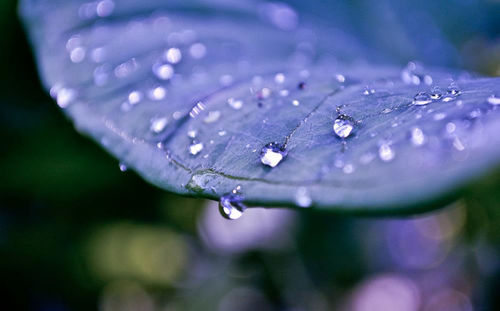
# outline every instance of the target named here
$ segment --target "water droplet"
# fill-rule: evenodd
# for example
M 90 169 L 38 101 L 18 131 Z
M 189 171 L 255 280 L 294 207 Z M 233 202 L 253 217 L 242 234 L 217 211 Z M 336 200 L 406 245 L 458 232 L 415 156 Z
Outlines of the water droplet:
M 345 76 L 341 74 L 337 74 L 336 73 L 335 78 L 339 83 L 344 83 L 346 80 Z
M 86 54 L 86 52 L 85 48 L 81 47 L 77 47 L 71 51 L 70 54 L 70 58 L 73 63 L 78 63 L 82 62 L 85 58 Z
M 380 159 L 385 162 L 389 162 L 393 160 L 395 156 L 395 152 L 388 142 L 384 142 L 379 146 L 379 150 L 378 151 Z
M 500 97 L 495 95 L 492 95 L 488 97 L 487 100 L 488 103 L 495 106 L 500 105 Z
M 168 121 L 167 117 L 160 117 L 162 118 L 157 118 L 152 120 L 150 128 L 155 134 L 158 134 L 162 132 L 165 128 L 168 122 Z
M 204 118 L 204 122 L 207 123 L 212 123 L 218 121 L 221 115 L 221 112 L 217 110 L 216 111 L 212 111 L 208 112 L 208 115 Z
M 240 218 L 247 207 L 242 203 L 244 198 L 240 195 L 231 193 L 221 197 L 219 203 L 219 211 L 221 215 L 225 218 L 230 220 L 234 220 Z
M 164 56 L 167 61 L 172 64 L 176 64 L 180 62 L 182 58 L 182 54 L 179 48 L 171 48 L 166 51 Z
M 420 146 L 424 144 L 426 139 L 424 134 L 422 130 L 420 128 L 416 127 L 411 130 L 411 140 L 413 145 L 416 146 Z
M 187 136 L 191 138 L 195 138 L 197 135 L 197 131 L 195 130 L 190 130 L 187 132 Z
M 137 91 L 131 91 L 128 96 L 128 100 L 131 105 L 135 105 L 139 103 L 142 99 L 143 96 L 141 92 Z
M 174 70 L 172 66 L 168 64 L 156 63 L 152 66 L 152 70 L 155 75 L 158 79 L 165 80 L 171 79 L 174 73 Z
M 166 89 L 163 87 L 159 86 L 152 89 L 148 92 L 148 97 L 152 100 L 156 101 L 164 99 L 166 95 Z
M 233 98 L 229 98 L 227 101 L 228 105 L 232 107 L 233 109 L 238 110 L 242 108 L 243 106 L 243 102 L 240 100 L 236 100 Z
M 461 94 L 461 93 L 460 89 L 456 85 L 452 83 L 448 88 L 447 90 L 447 94 L 455 97 Z
M 277 84 L 283 84 L 285 81 L 285 75 L 283 73 L 279 73 L 275 75 L 274 80 Z
M 297 190 L 297 192 L 295 194 L 295 203 L 300 207 L 306 208 L 311 206 L 312 202 L 312 200 L 308 192 L 307 188 L 303 187 L 299 187 Z
M 292 103 L 292 105 L 297 106 L 301 105 L 300 104 L 298 100 L 293 100 Z
M 351 118 L 344 115 L 340 115 L 334 122 L 333 128 L 334 132 L 338 137 L 343 138 L 347 138 L 352 132 L 354 128 L 354 123 L 351 119 Z
M 193 142 L 189 147 L 189 153 L 194 156 L 195 155 L 199 154 L 203 149 L 204 147 L 203 143 L 194 141 Z
M 419 92 L 414 96 L 413 105 L 421 106 L 422 105 L 426 105 L 432 102 L 430 95 L 424 92 Z
M 119 163 L 119 168 L 121 172 L 124 172 L 128 170 L 128 167 L 123 163 Z
M 261 149 L 260 158 L 262 164 L 269 166 L 273 168 L 275 167 L 286 157 L 287 153 L 285 147 L 275 142 L 272 142 L 267 144 Z

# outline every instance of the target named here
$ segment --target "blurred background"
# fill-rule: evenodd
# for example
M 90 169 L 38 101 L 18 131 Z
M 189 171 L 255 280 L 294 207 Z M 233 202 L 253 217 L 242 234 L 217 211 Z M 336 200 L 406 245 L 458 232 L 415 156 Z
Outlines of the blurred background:
M 498 291 L 500 287 L 500 174 L 493 173 L 466 190 L 460 200 L 438 211 L 410 217 L 372 218 L 355 218 L 314 211 L 295 211 L 283 209 L 250 209 L 237 221 L 224 220 L 218 213 L 216 203 L 198 199 L 183 198 L 155 188 L 130 171 L 121 172 L 116 161 L 93 142 L 77 133 L 40 86 L 33 58 L 17 15 L 17 1 L 1 0 L 0 5 L 0 23 L 2 46 L 0 50 L 0 72 L 4 78 L 0 84 L 0 135 L 3 146 L 0 151 L 0 310 L 25 310 L 333 310 L 438 311 L 500 310 Z M 357 1 L 319 2 L 309 13 L 320 19 L 324 11 L 335 12 L 337 21 L 400 64 L 415 59 L 441 66 L 463 68 L 491 76 L 500 75 L 500 13 L 498 1 L 428 1 L 428 10 L 416 10 L 404 1 Z M 414 45 L 401 45 L 412 37 Z

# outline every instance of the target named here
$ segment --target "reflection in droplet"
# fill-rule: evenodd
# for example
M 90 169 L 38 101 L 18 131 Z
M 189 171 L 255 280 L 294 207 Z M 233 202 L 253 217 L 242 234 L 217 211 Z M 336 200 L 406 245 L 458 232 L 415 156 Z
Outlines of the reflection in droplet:
M 243 104 L 244 103 L 240 100 L 237 100 L 233 98 L 229 98 L 227 101 L 228 105 L 232 107 L 233 109 L 238 110 L 242 108 Z
M 299 187 L 296 192 L 295 195 L 295 202 L 298 206 L 306 208 L 306 207 L 310 207 L 312 203 L 312 200 L 310 196 L 306 187 Z
M 260 158 L 262 164 L 269 166 L 273 168 L 275 167 L 286 157 L 287 153 L 285 147 L 275 142 L 272 142 L 267 144 L 261 149 Z
M 189 153 L 194 156 L 195 155 L 199 154 L 203 149 L 204 147 L 203 143 L 194 141 L 193 142 L 189 147 Z
M 219 203 L 219 210 L 221 215 L 225 218 L 230 220 L 234 220 L 240 218 L 247 207 L 243 203 L 243 196 L 237 194 L 231 193 L 221 197 Z
M 298 100 L 293 100 L 292 103 L 293 106 L 299 106 L 300 104 Z
M 162 118 L 157 118 L 152 120 L 150 130 L 157 134 L 158 134 L 162 132 L 165 128 L 168 122 L 168 121 L 167 117 L 160 117 Z
M 378 151 L 380 159 L 385 162 L 389 162 L 393 160 L 395 156 L 395 152 L 388 142 L 384 142 L 379 146 L 379 150 Z
M 333 128 L 334 132 L 338 137 L 343 138 L 347 138 L 352 132 L 354 128 L 354 122 L 348 117 L 344 115 L 340 115 L 334 122 Z

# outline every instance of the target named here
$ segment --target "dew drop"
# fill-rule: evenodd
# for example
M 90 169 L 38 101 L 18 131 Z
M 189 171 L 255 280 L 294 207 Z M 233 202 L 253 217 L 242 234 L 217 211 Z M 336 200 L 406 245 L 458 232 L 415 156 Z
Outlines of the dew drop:
M 202 151 L 204 147 L 203 143 L 194 141 L 193 142 L 189 147 L 189 153 L 194 156 L 198 154 Z
M 182 54 L 179 48 L 169 48 L 165 53 L 165 58 L 168 62 L 172 64 L 176 64 L 180 62 L 182 58 Z
M 285 147 L 275 142 L 272 142 L 267 144 L 261 149 L 260 158 L 262 164 L 269 166 L 273 168 L 275 167 L 286 157 L 287 153 Z
M 379 146 L 379 150 L 378 151 L 380 159 L 385 162 L 389 162 L 393 160 L 395 156 L 395 152 L 388 142 L 384 142 Z
M 352 132 L 354 128 L 354 122 L 348 117 L 344 115 L 340 115 L 334 122 L 333 126 L 333 130 L 336 135 L 341 138 L 347 138 Z
M 225 218 L 230 220 L 234 220 L 240 218 L 247 207 L 242 203 L 244 198 L 240 195 L 231 193 L 225 195 L 220 198 L 219 205 L 219 211 L 221 215 Z
M 232 107 L 233 109 L 238 110 L 242 108 L 243 106 L 243 102 L 241 100 L 237 100 L 233 98 L 229 98 L 227 101 L 228 105 Z
M 414 146 L 420 146 L 424 144 L 426 139 L 426 138 L 423 132 L 420 128 L 416 127 L 411 130 L 411 141 Z
M 296 194 L 295 192 L 295 203 L 300 207 L 306 208 L 311 206 L 312 202 L 312 200 L 310 196 L 306 187 L 300 187 L 297 190 Z
M 167 117 L 163 117 L 161 118 L 157 118 L 152 120 L 150 128 L 150 130 L 156 134 L 158 134 L 160 133 L 165 129 L 168 122 L 168 121 Z
M 190 130 L 187 132 L 187 136 L 191 138 L 195 138 L 197 135 L 197 131 L 195 130 Z
M 488 103 L 495 106 L 500 105 L 500 97 L 495 95 L 492 95 L 488 97 L 487 100 Z
M 413 105 L 422 106 L 422 105 L 426 105 L 432 102 L 431 96 L 428 94 L 424 92 L 419 92 L 414 96 Z

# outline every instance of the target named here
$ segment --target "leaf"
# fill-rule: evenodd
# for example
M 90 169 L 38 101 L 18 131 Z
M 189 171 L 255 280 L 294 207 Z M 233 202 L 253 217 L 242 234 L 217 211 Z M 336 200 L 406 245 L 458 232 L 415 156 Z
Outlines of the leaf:
M 455 191 L 500 163 L 500 118 L 496 103 L 500 89 L 500 79 L 476 78 L 467 73 L 428 69 L 414 63 L 403 69 L 389 66 L 375 65 L 377 54 L 343 32 L 314 26 L 307 18 L 302 19 L 291 7 L 277 3 L 217 1 L 209 6 L 203 1 L 105 1 L 97 2 L 24 0 L 21 9 L 34 46 L 43 82 L 81 132 L 91 136 L 124 163 L 155 185 L 176 193 L 217 199 L 237 188 L 248 203 L 269 206 L 308 206 L 352 212 L 405 212 L 442 203 L 456 196 Z M 262 148 L 270 143 L 276 143 L 286 148 L 286 157 L 274 168 L 262 164 L 260 157 Z M 341 138 L 332 130 L 336 119 L 350 126 L 354 129 L 347 138 Z M 434 95 L 434 99 L 415 101 L 414 97 L 420 92 Z

